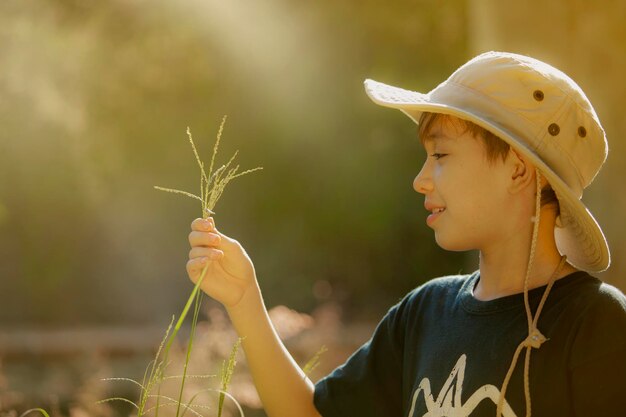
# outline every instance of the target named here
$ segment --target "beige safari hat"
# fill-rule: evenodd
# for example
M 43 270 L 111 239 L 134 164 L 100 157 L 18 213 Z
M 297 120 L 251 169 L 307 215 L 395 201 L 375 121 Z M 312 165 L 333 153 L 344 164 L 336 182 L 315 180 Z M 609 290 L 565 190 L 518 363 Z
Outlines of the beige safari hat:
M 401 110 L 417 123 L 421 115 L 425 111 L 452 115 L 472 122 L 490 131 L 528 157 L 550 183 L 560 203 L 560 213 L 555 230 L 555 240 L 560 253 L 566 255 L 569 262 L 578 269 L 590 272 L 601 272 L 610 266 L 610 252 L 603 232 L 591 213 L 581 201 L 583 191 L 593 180 L 606 159 L 608 151 L 606 136 L 594 109 L 581 88 L 563 72 L 543 62 L 523 55 L 501 52 L 486 52 L 474 58 L 459 68 L 447 79 L 427 94 L 407 90 L 367 79 L 364 84 L 367 94 L 376 104 Z

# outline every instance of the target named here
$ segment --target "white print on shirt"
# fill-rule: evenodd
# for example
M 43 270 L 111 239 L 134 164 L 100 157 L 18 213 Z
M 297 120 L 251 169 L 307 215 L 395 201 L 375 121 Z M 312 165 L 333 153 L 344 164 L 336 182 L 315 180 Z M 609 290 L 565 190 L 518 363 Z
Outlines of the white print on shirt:
M 422 391 L 427 412 L 420 417 L 468 417 L 483 399 L 490 399 L 496 406 L 499 399 L 500 391 L 494 385 L 486 384 L 475 391 L 463 405 L 461 400 L 464 377 L 466 366 L 466 355 L 462 354 L 451 372 L 449 377 L 444 384 L 435 401 L 431 391 L 430 380 L 427 378 L 423 378 L 413 395 L 411 408 L 407 417 L 419 417 L 414 415 L 416 403 Z M 517 417 L 505 399 L 502 413 L 504 417 Z

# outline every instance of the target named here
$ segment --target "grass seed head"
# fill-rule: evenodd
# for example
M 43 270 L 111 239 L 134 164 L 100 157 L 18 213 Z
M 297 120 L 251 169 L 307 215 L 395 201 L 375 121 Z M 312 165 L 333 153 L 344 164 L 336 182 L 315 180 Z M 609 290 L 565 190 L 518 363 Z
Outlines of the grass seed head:
M 206 218 L 216 213 L 213 211 L 227 184 L 233 179 L 264 168 L 259 167 L 239 173 L 239 164 L 233 168 L 228 169 L 238 155 L 238 149 L 233 155 L 226 164 L 221 166 L 213 172 L 214 165 L 226 119 L 225 115 L 220 125 L 212 153 L 208 173 L 205 169 L 205 165 L 200 157 L 195 144 L 189 126 L 187 129 L 187 135 L 191 145 L 194 156 L 200 170 L 200 195 L 181 190 L 156 186 L 154 188 L 162 191 L 180 194 L 200 201 L 202 206 L 202 217 Z

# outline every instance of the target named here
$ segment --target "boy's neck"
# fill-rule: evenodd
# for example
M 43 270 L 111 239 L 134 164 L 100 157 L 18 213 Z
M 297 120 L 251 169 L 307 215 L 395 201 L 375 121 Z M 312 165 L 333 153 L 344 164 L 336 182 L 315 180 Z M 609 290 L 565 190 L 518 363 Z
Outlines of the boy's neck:
M 532 236 L 532 226 L 524 233 L 516 233 L 506 241 L 500 242 L 480 251 L 480 278 L 473 293 L 475 298 L 482 301 L 486 301 L 514 294 L 523 293 Z M 535 255 L 528 283 L 528 290 L 546 285 L 559 264 L 561 258 L 554 239 L 554 224 L 555 216 L 544 215 L 543 210 L 536 245 Z M 555 279 L 559 279 L 578 270 L 567 262 Z

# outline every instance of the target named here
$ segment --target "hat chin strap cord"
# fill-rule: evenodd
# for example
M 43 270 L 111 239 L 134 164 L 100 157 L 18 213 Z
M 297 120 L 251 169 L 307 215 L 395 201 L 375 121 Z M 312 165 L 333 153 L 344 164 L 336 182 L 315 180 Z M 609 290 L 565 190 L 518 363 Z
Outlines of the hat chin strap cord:
M 524 284 L 524 300 L 528 326 L 528 336 L 518 346 L 514 354 L 512 361 L 501 388 L 497 408 L 496 417 L 501 417 L 507 388 L 521 352 L 525 347 L 526 351 L 524 366 L 524 385 L 526 405 L 526 416 L 531 417 L 531 407 L 529 373 L 530 355 L 533 348 L 539 349 L 543 342 L 547 340 L 545 336 L 537 329 L 537 322 L 548 295 L 554 283 L 556 277 L 566 262 L 566 256 L 562 256 L 559 264 L 550 278 L 547 287 L 544 292 L 536 313 L 533 318 L 528 298 L 528 282 L 531 269 L 535 254 L 540 216 L 541 176 L 539 170 L 536 168 L 536 181 L 537 185 L 536 192 L 535 216 L 530 254 Z

